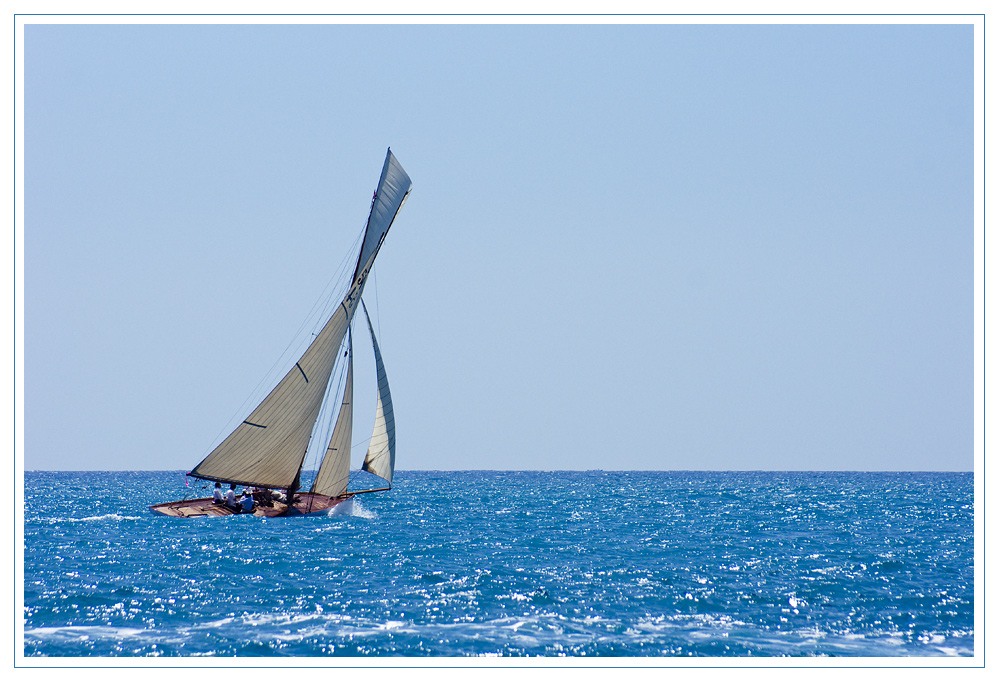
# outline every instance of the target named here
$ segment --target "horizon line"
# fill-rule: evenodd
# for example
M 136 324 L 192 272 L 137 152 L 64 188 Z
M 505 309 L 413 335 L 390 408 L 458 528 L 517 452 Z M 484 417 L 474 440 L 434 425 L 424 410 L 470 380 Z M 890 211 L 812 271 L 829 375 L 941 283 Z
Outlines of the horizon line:
M 573 472 L 602 472 L 619 473 L 634 472 L 638 473 L 655 472 L 695 472 L 699 473 L 754 472 L 780 473 L 784 472 L 807 473 L 963 473 L 976 474 L 974 469 L 913 470 L 907 469 L 825 469 L 819 470 L 797 469 L 623 469 L 619 470 L 598 468 L 584 469 L 501 469 L 480 468 L 458 469 L 430 469 L 410 468 L 395 470 L 397 474 L 401 472 L 527 472 L 550 473 Z M 24 469 L 21 473 L 55 473 L 64 472 L 69 473 L 98 472 L 135 472 L 185 474 L 185 470 L 130 469 L 126 470 L 108 469 L 88 469 L 82 470 L 60 469 Z M 303 470 L 303 472 L 314 472 L 317 470 Z

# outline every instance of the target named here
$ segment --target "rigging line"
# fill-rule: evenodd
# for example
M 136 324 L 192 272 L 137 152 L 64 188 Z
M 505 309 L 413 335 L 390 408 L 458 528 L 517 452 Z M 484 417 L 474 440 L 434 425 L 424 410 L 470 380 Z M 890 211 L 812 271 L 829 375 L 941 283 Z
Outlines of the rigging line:
M 349 289 L 349 284 L 341 284 L 341 282 L 347 283 L 347 269 L 351 260 L 350 257 L 359 246 L 367 228 L 366 224 L 357 235 L 350 250 L 348 250 L 335 271 L 335 275 L 330 280 L 317 301 L 313 306 L 313 310 L 322 305 L 324 315 L 319 316 L 318 322 L 314 324 L 314 328 L 325 321 L 330 316 L 325 313 L 332 300 L 336 299 L 335 293 Z M 331 284 L 336 280 L 336 284 L 331 290 Z M 312 308 L 309 315 L 312 316 Z M 343 295 L 338 298 L 343 299 Z M 307 322 L 311 318 L 307 317 Z
M 342 290 L 346 289 L 347 269 L 352 252 L 358 248 L 365 231 L 366 225 L 356 237 L 350 250 L 347 251 L 334 273 L 312 305 L 304 319 L 274 366 L 285 366 L 288 355 L 302 355 L 289 352 L 296 343 L 303 352 L 316 334 L 315 330 L 326 322 L 333 313 L 329 312 L 331 301 L 337 299 L 336 295 Z M 314 332 L 308 338 L 303 335 L 304 330 L 310 326 Z
M 355 239 L 351 249 L 342 259 L 340 264 L 312 306 L 309 311 L 276 363 L 269 372 L 269 376 L 276 366 L 284 366 L 284 362 L 293 346 L 297 343 L 299 347 L 307 346 L 311 339 L 303 339 L 303 332 L 308 326 L 315 330 L 317 326 L 324 324 L 329 317 L 325 312 L 331 301 L 339 290 L 345 287 L 340 284 L 347 276 L 346 270 L 350 254 L 356 249 L 364 233 L 364 229 Z M 313 336 L 317 333 L 313 332 Z

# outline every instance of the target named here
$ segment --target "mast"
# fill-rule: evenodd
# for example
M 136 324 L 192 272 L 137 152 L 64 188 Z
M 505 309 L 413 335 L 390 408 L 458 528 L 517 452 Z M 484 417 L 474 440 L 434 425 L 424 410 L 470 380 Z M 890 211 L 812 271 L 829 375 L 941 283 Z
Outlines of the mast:
M 305 352 L 268 395 L 235 430 L 189 473 L 197 478 L 288 490 L 292 496 L 297 488 L 306 452 L 338 354 L 353 317 L 375 258 L 388 231 L 412 188 L 412 183 L 389 149 L 369 215 L 364 237 L 349 292 Z

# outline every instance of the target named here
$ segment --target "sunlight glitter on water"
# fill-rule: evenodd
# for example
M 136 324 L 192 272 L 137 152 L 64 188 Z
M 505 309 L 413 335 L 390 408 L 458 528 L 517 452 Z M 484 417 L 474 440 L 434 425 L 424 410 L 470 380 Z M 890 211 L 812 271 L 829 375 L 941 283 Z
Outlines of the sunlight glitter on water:
M 395 490 L 334 508 L 333 514 L 268 521 L 251 517 L 179 520 L 148 515 L 141 501 L 121 503 L 118 511 L 84 517 L 61 489 L 67 482 L 110 508 L 121 490 L 150 490 L 151 503 L 172 498 L 167 478 L 155 473 L 73 474 L 27 476 L 25 535 L 25 654 L 60 656 L 262 655 L 547 656 L 970 656 L 973 648 L 971 476 L 826 473 L 401 473 Z M 601 497 L 609 489 L 616 491 L 613 502 Z

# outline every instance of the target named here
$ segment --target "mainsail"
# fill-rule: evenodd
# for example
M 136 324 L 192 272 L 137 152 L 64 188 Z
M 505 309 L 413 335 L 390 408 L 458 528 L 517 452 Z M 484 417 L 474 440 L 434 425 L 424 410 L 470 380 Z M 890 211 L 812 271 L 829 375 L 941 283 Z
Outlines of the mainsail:
M 378 387 L 378 399 L 374 429 L 362 469 L 384 479 L 391 484 L 394 469 L 395 455 L 395 430 L 392 404 L 385 369 L 380 352 L 366 307 L 362 300 L 362 304 L 371 336 L 376 364 Z
M 255 410 L 190 473 L 195 477 L 281 489 L 291 488 L 297 479 L 302 463 L 341 344 L 356 306 L 349 295 L 299 360 Z
M 189 474 L 200 478 L 280 489 L 297 488 L 302 465 L 339 351 L 349 328 L 375 258 L 388 230 L 410 192 L 411 181 L 390 150 L 386 156 L 379 184 L 375 193 L 350 291 L 299 360 L 253 412 Z
M 311 488 L 310 492 L 336 497 L 346 492 L 349 477 L 353 413 L 353 352 L 350 332 L 348 332 L 348 363 L 345 387 L 340 409 L 331 439 Z

